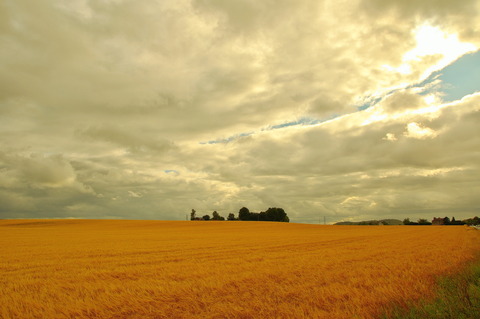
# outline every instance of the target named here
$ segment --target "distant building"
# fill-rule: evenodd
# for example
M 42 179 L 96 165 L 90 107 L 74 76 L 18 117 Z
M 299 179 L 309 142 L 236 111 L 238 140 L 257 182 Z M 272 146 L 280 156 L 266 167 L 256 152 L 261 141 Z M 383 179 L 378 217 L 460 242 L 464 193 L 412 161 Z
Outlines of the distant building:
M 437 218 L 435 216 L 432 221 L 432 225 L 443 225 L 445 224 L 444 219 L 445 218 L 439 218 L 441 217 Z

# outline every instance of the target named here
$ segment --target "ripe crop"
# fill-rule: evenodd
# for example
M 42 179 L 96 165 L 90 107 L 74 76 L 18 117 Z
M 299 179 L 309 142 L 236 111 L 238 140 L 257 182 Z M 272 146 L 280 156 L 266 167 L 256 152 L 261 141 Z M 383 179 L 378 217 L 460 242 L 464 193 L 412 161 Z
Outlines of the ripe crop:
M 375 318 L 394 306 L 401 306 L 416 300 L 434 295 L 436 277 L 456 272 L 479 254 L 479 231 L 461 226 L 326 226 L 264 222 L 237 222 L 70 220 L 1 220 L 0 228 L 0 318 Z

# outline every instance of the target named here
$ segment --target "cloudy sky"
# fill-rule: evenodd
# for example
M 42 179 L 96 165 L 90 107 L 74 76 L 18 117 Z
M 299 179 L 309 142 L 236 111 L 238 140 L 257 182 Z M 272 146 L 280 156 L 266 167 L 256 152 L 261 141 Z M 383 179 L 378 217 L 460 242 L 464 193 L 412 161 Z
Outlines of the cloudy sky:
M 245 206 L 256 212 L 272 207 L 283 207 L 293 222 L 318 223 L 325 215 L 328 222 L 389 218 L 473 217 L 480 214 L 480 92 L 480 2 L 476 0 L 277 0 L 273 1 L 235 0 L 5 0 L 0 3 L 0 218 L 70 218 L 184 219 L 193 207 L 202 215 L 216 210 L 224 216 Z

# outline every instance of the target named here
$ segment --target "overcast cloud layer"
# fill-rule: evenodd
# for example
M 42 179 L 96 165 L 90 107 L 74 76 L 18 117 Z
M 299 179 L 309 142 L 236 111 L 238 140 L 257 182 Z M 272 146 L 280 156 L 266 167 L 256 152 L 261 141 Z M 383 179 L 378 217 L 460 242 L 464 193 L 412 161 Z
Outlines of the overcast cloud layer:
M 472 217 L 479 214 L 480 204 L 480 94 L 473 94 L 456 101 L 443 104 L 439 80 L 418 85 L 432 73 L 480 47 L 480 3 L 475 0 L 437 0 L 403 1 L 386 0 L 260 1 L 183 0 L 169 1 L 7 0 L 0 3 L 0 218 L 94 218 L 183 219 L 193 207 L 201 214 L 216 211 L 225 216 L 245 205 L 255 212 L 274 206 L 283 207 L 294 222 L 317 222 L 326 215 L 328 221 L 392 218 Z M 425 45 L 425 30 L 437 31 L 450 45 Z

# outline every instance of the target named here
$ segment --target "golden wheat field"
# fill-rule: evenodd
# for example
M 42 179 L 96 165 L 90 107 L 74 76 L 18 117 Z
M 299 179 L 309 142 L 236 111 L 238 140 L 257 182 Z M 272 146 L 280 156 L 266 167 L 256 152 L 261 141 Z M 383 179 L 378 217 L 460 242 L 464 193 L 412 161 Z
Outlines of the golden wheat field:
M 480 232 L 467 227 L 351 226 L 327 226 L 262 222 L 242 222 L 51 220 L 1 220 L 0 228 L 0 318 L 374 318 L 386 312 L 393 305 L 403 305 L 420 297 L 433 296 L 435 278 L 458 270 L 475 257 L 479 248 Z

